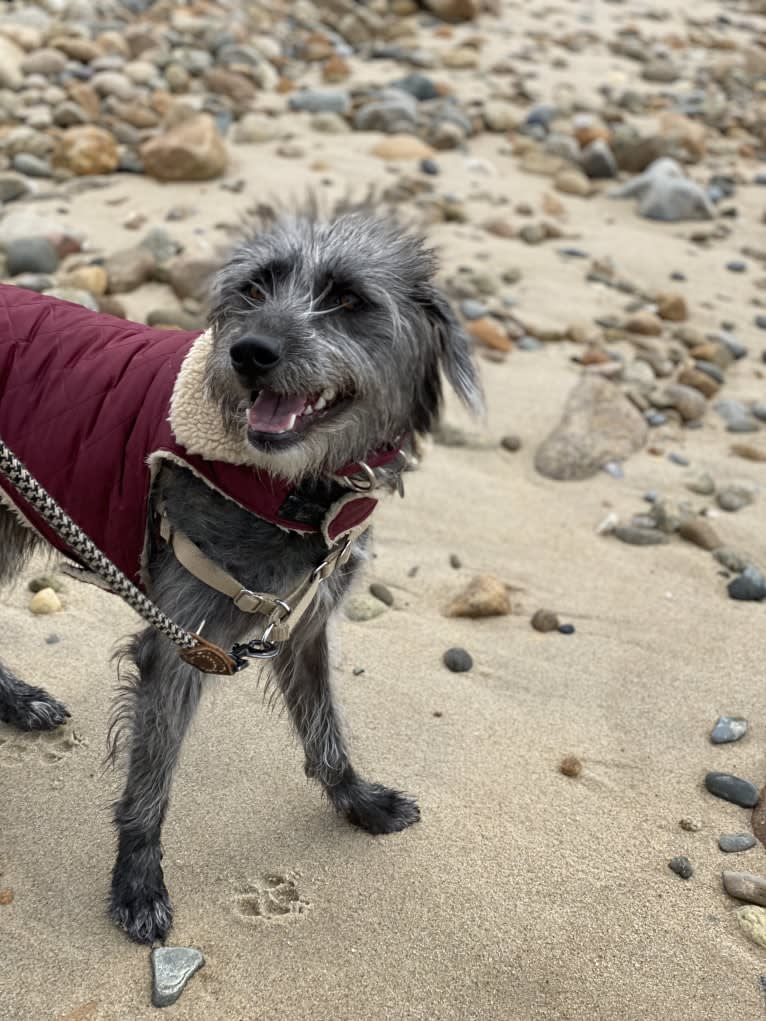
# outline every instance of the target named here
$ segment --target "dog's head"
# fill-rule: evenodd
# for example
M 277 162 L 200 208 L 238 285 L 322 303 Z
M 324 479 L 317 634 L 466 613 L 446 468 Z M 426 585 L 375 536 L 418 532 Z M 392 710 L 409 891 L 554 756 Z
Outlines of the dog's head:
M 235 251 L 214 282 L 210 318 L 214 342 L 207 373 L 208 390 L 220 405 L 227 428 L 248 439 L 252 460 L 276 474 L 291 478 L 333 471 L 399 439 L 429 432 L 438 416 L 442 398 L 441 371 L 467 406 L 479 411 L 481 394 L 470 352 L 470 343 L 444 296 L 434 285 L 435 257 L 420 238 L 391 220 L 358 209 L 324 221 L 313 215 L 276 216 Z

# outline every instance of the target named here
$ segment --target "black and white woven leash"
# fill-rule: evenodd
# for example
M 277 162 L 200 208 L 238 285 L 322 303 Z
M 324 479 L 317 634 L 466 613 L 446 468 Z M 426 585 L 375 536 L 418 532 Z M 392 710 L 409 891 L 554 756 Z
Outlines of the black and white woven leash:
M 198 645 L 197 637 L 176 624 L 153 603 L 107 558 L 32 476 L 22 463 L 0 438 L 0 472 L 89 568 L 102 578 L 112 592 L 121 597 L 145 620 L 182 649 L 191 649 Z

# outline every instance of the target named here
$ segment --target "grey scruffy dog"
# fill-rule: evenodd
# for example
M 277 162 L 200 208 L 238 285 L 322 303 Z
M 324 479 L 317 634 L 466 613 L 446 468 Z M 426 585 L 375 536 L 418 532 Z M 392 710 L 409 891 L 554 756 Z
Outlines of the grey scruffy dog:
M 432 430 L 441 408 L 441 372 L 465 403 L 476 410 L 482 402 L 466 336 L 434 281 L 436 259 L 420 237 L 390 219 L 364 210 L 350 210 L 323 219 L 313 213 L 273 216 L 235 251 L 214 282 L 209 323 L 213 339 L 205 381 L 220 411 L 222 427 L 230 436 L 247 437 L 255 462 L 274 475 L 289 479 L 315 502 L 329 496 L 332 472 L 405 435 L 413 441 Z M 128 753 L 128 780 L 113 813 L 119 837 L 110 902 L 111 916 L 135 940 L 146 944 L 166 936 L 172 924 L 172 909 L 162 872 L 161 832 L 178 752 L 198 703 L 206 677 L 178 659 L 176 648 L 151 628 L 132 639 L 125 652 L 135 669 L 119 700 L 112 732 Z M 345 568 L 335 574 L 274 661 L 274 678 L 305 751 L 305 772 L 320 783 L 332 806 L 354 824 L 375 835 L 400 831 L 419 819 L 417 804 L 402 793 L 362 779 L 351 766 L 332 693 L 327 628 L 364 556 L 368 532 L 357 543 Z M 152 509 L 161 501 L 172 526 L 182 531 L 212 559 L 253 591 L 289 592 L 327 553 L 322 536 L 290 533 L 243 510 L 181 467 L 165 465 L 154 482 Z M 259 620 L 239 611 L 230 600 L 191 576 L 157 537 L 150 547 L 148 595 L 174 620 L 206 621 L 205 638 L 226 648 L 252 634 Z M 68 714 L 63 706 L 41 689 L 29 687 L 0 664 L 0 718 L 24 729 L 56 727 Z M 37 541 L 5 508 L 0 508 L 0 576 L 6 580 L 17 572 Z

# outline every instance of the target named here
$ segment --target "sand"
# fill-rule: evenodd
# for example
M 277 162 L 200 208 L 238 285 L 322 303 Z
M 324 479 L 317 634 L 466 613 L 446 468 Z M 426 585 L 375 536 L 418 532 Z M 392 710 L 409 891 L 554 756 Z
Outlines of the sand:
M 686 543 L 640 549 L 594 533 L 610 508 L 628 519 L 650 488 L 680 499 L 684 469 L 644 450 L 627 462 L 622 482 L 602 473 L 583 483 L 552 483 L 534 471 L 533 451 L 557 420 L 579 372 L 566 342 L 481 366 L 488 406 L 487 421 L 471 426 L 451 404 L 447 418 L 482 435 L 483 448 L 432 446 L 407 483 L 406 499 L 387 502 L 376 519 L 376 557 L 359 587 L 380 580 L 395 593 L 395 609 L 367 623 L 341 622 L 336 657 L 337 682 L 359 772 L 418 795 L 423 821 L 402 835 L 373 839 L 338 820 L 302 774 L 302 757 L 285 718 L 266 709 L 255 671 L 210 683 L 178 770 L 164 836 L 166 878 L 177 913 L 170 944 L 199 947 L 207 960 L 168 1017 L 217 1021 L 646 1021 L 724 1021 L 762 1018 L 766 956 L 742 936 L 719 879 L 722 867 L 766 871 L 764 848 L 728 858 L 717 850 L 718 834 L 749 829 L 748 812 L 712 798 L 701 786 L 705 771 L 718 768 L 764 783 L 763 605 L 731 602 L 713 557 Z M 29 614 L 26 581 L 42 567 L 38 560 L 0 600 L 2 656 L 26 679 L 44 684 L 71 707 L 72 724 L 46 736 L 21 735 L 0 724 L 0 887 L 14 890 L 14 902 L 0 909 L 0 1016 L 5 1021 L 140 1021 L 151 1017 L 149 953 L 111 925 L 105 909 L 114 846 L 108 811 L 121 777 L 101 768 L 116 673 L 110 654 L 137 620 L 116 598 L 67 579 L 63 614 L 42 619 Z M 630 203 L 565 198 L 571 230 L 591 256 L 612 255 L 624 273 L 648 289 L 666 285 L 670 271 L 683 268 L 693 324 L 706 328 L 733 317 L 752 353 L 730 371 L 722 397 L 764 398 L 754 367 L 766 342 L 751 326 L 750 281 L 721 270 L 743 245 L 758 243 L 762 197 L 743 187 L 733 236 L 704 250 L 688 243 L 689 225 L 662 225 L 638 219 Z M 200 214 L 176 227 L 179 238 L 204 246 L 220 220 L 232 221 L 259 194 L 300 192 L 327 174 L 337 183 L 386 180 L 385 167 L 368 152 L 376 136 L 319 137 L 297 119 L 293 130 L 310 152 L 304 160 L 278 159 L 273 146 L 235 147 L 230 177 L 247 179 L 242 195 L 223 194 L 217 184 L 165 186 L 134 177 L 73 199 L 68 220 L 84 230 L 95 247 L 116 248 L 136 237 L 116 224 L 134 207 L 156 224 L 170 204 L 189 202 Z M 521 265 L 520 310 L 560 324 L 622 311 L 625 297 L 583 282 L 584 265 L 559 259 L 555 244 L 533 248 L 491 237 L 469 225 L 440 225 L 431 231 L 449 269 L 486 251 L 490 264 Z M 486 192 L 537 205 L 549 181 L 521 173 L 498 135 L 472 143 L 472 154 L 491 161 L 495 175 L 476 175 L 458 153 L 439 154 L 444 187 L 463 196 L 476 219 L 487 215 Z M 702 431 L 661 430 L 660 441 L 721 481 L 743 477 L 766 484 L 766 466 L 732 459 L 723 423 L 711 412 Z M 480 572 L 493 572 L 513 587 L 513 615 L 484 621 L 448 619 L 441 612 L 451 596 Z M 763 493 L 752 507 L 715 521 L 726 542 L 766 564 Z M 561 76 L 590 86 L 625 61 L 576 57 L 569 72 L 542 69 L 548 85 Z M 736 745 L 712 748 L 707 733 L 724 711 L 748 717 L 752 730 Z M 528 619 L 541 606 L 554 608 L 578 630 L 571 637 L 535 633 Z M 468 674 L 449 674 L 440 657 L 453 644 L 467 647 L 476 663 Z M 166 292 L 154 284 L 126 297 L 130 314 L 140 316 Z M 600 25 L 623 5 L 563 4 L 560 18 L 575 25 L 579 8 L 593 9 Z M 686 883 L 670 872 L 667 861 L 687 854 L 697 871 Z M 557 764 L 570 753 L 585 763 L 580 779 L 562 777 Z M 497 440 L 512 431 L 524 441 L 517 455 L 500 450 Z M 532 13 L 508 2 L 518 32 L 533 24 Z M 699 833 L 680 829 L 683 816 L 701 821 Z M 308 168 L 315 158 L 332 168 L 322 174 Z M 721 6 L 702 2 L 694 12 L 710 14 Z

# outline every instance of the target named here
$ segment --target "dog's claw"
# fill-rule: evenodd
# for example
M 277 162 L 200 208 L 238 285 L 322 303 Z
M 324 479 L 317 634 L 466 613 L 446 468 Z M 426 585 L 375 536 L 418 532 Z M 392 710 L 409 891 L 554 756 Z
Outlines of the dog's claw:
M 162 941 L 171 929 L 173 921 L 173 908 L 168 894 L 163 882 L 162 890 L 154 895 L 141 893 L 135 896 L 120 900 L 118 890 L 113 890 L 110 907 L 110 914 L 117 925 L 121 927 L 134 942 L 150 945 L 156 941 Z
M 380 835 L 402 831 L 418 821 L 421 817 L 419 808 L 415 800 L 402 793 L 379 784 L 356 780 L 350 784 L 342 784 L 327 791 L 337 810 L 345 815 L 349 822 L 373 835 Z
M 42 730 L 52 730 L 64 723 L 71 716 L 65 705 L 41 688 L 24 686 L 23 691 L 11 702 L 0 702 L 0 720 L 25 731 Z

